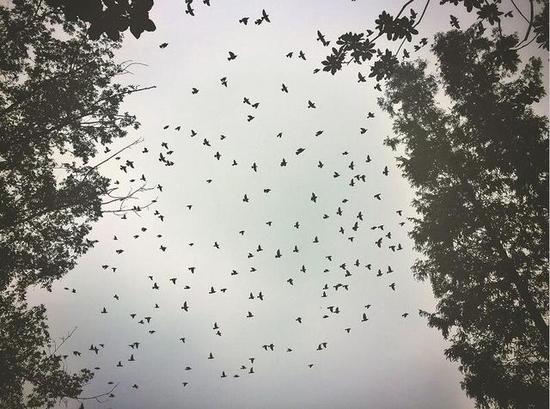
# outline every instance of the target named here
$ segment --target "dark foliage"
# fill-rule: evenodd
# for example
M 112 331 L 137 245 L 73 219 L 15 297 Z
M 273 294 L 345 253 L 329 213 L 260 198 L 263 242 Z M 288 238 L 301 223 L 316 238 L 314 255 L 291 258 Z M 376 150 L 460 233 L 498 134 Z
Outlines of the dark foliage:
M 137 89 L 132 86 L 122 86 L 112 82 L 114 77 L 124 72 L 125 67 L 113 63 L 112 48 L 118 45 L 109 40 L 89 41 L 84 31 L 77 25 L 67 28 L 70 38 L 58 39 L 46 25 L 60 22 L 59 15 L 44 7 L 36 11 L 32 5 L 17 1 L 13 10 L 0 9 L 0 16 L 7 29 L 0 34 L 2 61 L 9 61 L 9 66 L 1 68 L 0 101 L 0 230 L 2 237 L 0 244 L 0 291 L 11 285 L 24 292 L 29 285 L 49 286 L 53 280 L 61 277 L 73 267 L 76 259 L 94 243 L 86 239 L 91 223 L 102 215 L 101 196 L 108 192 L 109 183 L 89 161 L 96 156 L 98 147 L 125 136 L 127 126 L 137 126 L 134 116 L 119 113 L 119 106 L 125 96 Z
M 63 357 L 57 353 L 56 347 L 52 343 L 46 323 L 46 312 L 44 306 L 29 307 L 18 299 L 16 294 L 5 291 L 0 294 L 0 364 L 0 399 L 1 407 L 6 409 L 51 408 L 57 403 L 60 397 L 78 397 L 82 391 L 82 386 L 92 378 L 92 373 L 85 369 L 77 374 L 70 374 L 64 371 Z
M 112 40 L 119 40 L 121 33 L 129 29 L 132 34 L 137 38 L 145 31 L 154 31 L 156 28 L 152 20 L 149 19 L 149 12 L 153 6 L 153 0 L 117 0 L 113 1 L 105 0 L 46 0 L 47 4 L 55 8 L 60 8 L 68 21 L 75 22 L 79 20 L 88 24 L 88 33 L 91 39 L 96 40 L 104 33 Z
M 352 63 L 361 64 L 368 60 L 372 60 L 370 77 L 375 77 L 377 81 L 387 79 L 393 63 L 406 42 L 411 43 L 419 33 L 418 27 L 428 9 L 431 0 L 426 0 L 420 15 L 411 7 L 408 17 L 403 15 L 406 9 L 414 0 L 408 0 L 395 16 L 386 11 L 382 11 L 374 23 L 374 28 L 368 30 L 364 33 L 355 33 L 349 32 L 341 35 L 336 42 L 339 47 L 332 47 L 332 52 L 322 63 L 324 71 L 334 74 L 342 69 L 343 65 Z M 517 13 L 526 19 L 528 27 L 525 38 L 521 41 L 511 42 L 506 40 L 509 36 L 503 33 L 501 27 L 502 18 L 513 18 L 515 10 L 504 13 L 502 2 L 497 0 L 490 1 L 474 0 L 441 0 L 440 4 L 449 3 L 455 6 L 462 6 L 469 12 L 475 11 L 478 18 L 477 27 L 480 32 L 485 32 L 487 26 L 494 27 L 501 38 L 500 46 L 502 54 L 510 53 L 529 44 L 535 39 L 539 46 L 548 50 L 548 0 L 530 0 L 531 19 L 526 18 L 518 9 Z M 379 43 L 385 38 L 391 42 L 400 41 L 400 45 L 393 51 L 386 45 Z M 427 44 L 426 38 L 422 38 L 413 48 L 418 50 Z M 453 27 L 458 25 L 458 21 L 455 16 L 450 16 Z M 404 49 L 403 54 L 409 55 Z M 535 12 L 538 4 L 538 13 Z
M 439 329 L 452 344 L 445 352 L 449 359 L 460 362 L 460 368 L 464 375 L 462 386 L 481 408 L 548 408 L 548 128 L 546 118 L 534 114 L 533 105 L 545 95 L 541 77 L 541 60 L 532 57 L 522 68 L 514 51 L 504 58 L 500 49 L 502 38 L 484 38 L 476 28 L 464 32 L 454 30 L 437 36 L 432 49 L 438 60 L 437 77 L 427 74 L 426 62 L 402 63 L 395 67 L 388 80 L 386 95 L 379 103 L 393 118 L 396 137 L 386 139 L 387 146 L 404 151 L 398 159 L 401 169 L 416 191 L 414 205 L 419 215 L 411 234 L 418 250 L 426 255 L 413 266 L 416 277 L 422 280 L 429 279 L 438 302 L 436 313 L 421 312 L 431 326 Z M 441 91 L 451 103 L 445 108 L 438 104 Z
M 98 173 L 98 165 L 104 162 L 103 149 L 114 140 L 126 136 L 126 128 L 138 126 L 134 116 L 118 111 L 124 96 L 139 90 L 133 86 L 123 86 L 113 82 L 116 76 L 125 72 L 126 67 L 113 62 L 113 49 L 119 45 L 105 37 L 90 42 L 82 22 L 65 22 L 60 11 L 37 2 L 14 0 L 9 8 L 0 6 L 0 176 L 0 407 L 8 409 L 50 407 L 62 397 L 77 398 L 83 385 L 92 376 L 88 370 L 74 376 L 65 371 L 61 357 L 51 350 L 52 342 L 48 334 L 44 306 L 29 308 L 24 302 L 28 286 L 42 286 L 46 288 L 73 268 L 79 256 L 85 253 L 95 243 L 87 238 L 92 225 L 104 212 L 104 197 L 112 191 L 109 180 Z

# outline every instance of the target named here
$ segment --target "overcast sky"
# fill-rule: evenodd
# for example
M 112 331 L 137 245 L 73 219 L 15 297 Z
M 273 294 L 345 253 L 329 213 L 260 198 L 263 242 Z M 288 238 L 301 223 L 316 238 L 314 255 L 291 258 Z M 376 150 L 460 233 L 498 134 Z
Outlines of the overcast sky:
M 63 347 L 69 369 L 101 367 L 83 395 L 89 396 L 110 390 L 109 381 L 119 383 L 114 398 L 104 403 L 86 401 L 89 408 L 291 408 L 466 409 L 474 406 L 460 389 L 458 365 L 445 361 L 443 337 L 418 316 L 418 309 L 433 310 L 435 303 L 428 283 L 416 283 L 409 269 L 417 256 L 407 235 L 410 224 L 398 225 L 414 214 L 409 205 L 413 194 L 395 165 L 394 153 L 382 145 L 385 137 L 392 134 L 390 119 L 377 108 L 375 82 L 357 83 L 358 70 L 367 76 L 369 68 L 350 65 L 335 76 L 311 72 L 330 51 L 315 40 L 318 29 L 333 43 L 342 32 L 366 30 L 384 8 L 396 13 L 402 1 L 213 1 L 210 8 L 197 1 L 194 18 L 185 14 L 183 1 L 157 1 L 151 13 L 158 29 L 136 40 L 128 35 L 116 59 L 143 63 L 130 68 L 133 73 L 120 80 L 158 88 L 129 97 L 124 108 L 137 115 L 143 127 L 129 133 L 128 141 L 143 137 L 144 142 L 102 168 L 105 174 L 127 186 L 128 180 L 145 175 L 150 186 L 162 185 L 163 191 L 154 191 L 159 203 L 123 221 L 110 214 L 96 225 L 92 237 L 101 241 L 50 293 L 37 291 L 30 300 L 47 304 L 52 334 L 56 339 L 79 327 Z M 428 38 L 434 31 L 448 29 L 448 9 L 435 4 L 421 26 Z M 272 23 L 253 24 L 265 7 Z M 128 158 L 136 167 L 125 174 L 118 166 Z M 167 168 L 158 159 L 160 151 L 176 164 Z M 365 174 L 365 180 L 349 185 L 352 176 Z M 87 348 L 104 343 L 97 355 Z M 388 246 L 401 243 L 403 250 L 393 252 Z M 247 26 L 237 23 L 244 16 L 251 17 Z M 265 300 L 248 299 L 262 291 Z M 261 346 L 274 343 L 274 351 L 265 351 Z M 228 51 L 235 52 L 237 59 L 228 62 Z M 333 288 L 338 283 L 349 285 L 349 290 Z M 146 316 L 152 319 L 147 325 L 137 323 Z M 339 314 L 329 312 L 328 306 L 339 307 Z M 137 341 L 140 349 L 133 350 L 127 345 Z M 243 104 L 244 96 L 259 107 Z M 308 99 L 315 103 L 316 109 L 307 109 Z M 227 77 L 228 87 L 221 86 L 220 78 Z M 154 213 L 155 209 L 165 217 L 163 223 Z M 222 336 L 216 335 L 213 324 L 217 323 Z M 282 82 L 288 87 L 288 94 L 281 92 Z M 342 262 L 352 275 L 345 277 Z M 297 58 L 302 49 L 307 60 Z M 381 249 L 374 244 L 382 236 Z M 186 300 L 189 312 L 180 308 Z M 314 191 L 318 202 L 309 200 Z M 327 298 L 321 297 L 325 283 Z M 381 174 L 386 165 L 390 175 Z M 384 224 L 384 230 L 370 228 Z M 278 248 L 283 256 L 274 258 Z

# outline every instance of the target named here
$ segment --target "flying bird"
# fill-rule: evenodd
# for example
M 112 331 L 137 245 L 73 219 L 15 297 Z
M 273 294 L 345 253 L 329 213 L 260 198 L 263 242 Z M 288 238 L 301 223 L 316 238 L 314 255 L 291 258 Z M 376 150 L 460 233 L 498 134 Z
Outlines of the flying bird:
M 324 46 L 328 46 L 330 43 L 331 42 L 326 40 L 324 35 L 318 30 L 317 33 L 317 41 L 321 41 L 322 45 Z
M 459 20 L 454 16 L 452 15 L 450 15 L 450 25 L 454 28 L 455 28 L 459 30 L 460 28 Z

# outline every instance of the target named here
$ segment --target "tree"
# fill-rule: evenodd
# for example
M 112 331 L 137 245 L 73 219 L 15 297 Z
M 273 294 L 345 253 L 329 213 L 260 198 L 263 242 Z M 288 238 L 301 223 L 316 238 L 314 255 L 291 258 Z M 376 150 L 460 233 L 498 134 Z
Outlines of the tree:
M 72 268 L 76 259 L 94 244 L 85 238 L 90 229 L 90 223 L 96 221 L 106 210 L 104 204 L 116 202 L 118 197 L 106 200 L 116 189 L 110 180 L 100 175 L 98 168 L 105 160 L 90 165 L 102 145 L 107 153 L 109 143 L 126 136 L 128 127 L 139 127 L 135 117 L 127 113 L 120 113 L 119 107 L 125 96 L 141 90 L 134 86 L 123 86 L 113 82 L 115 77 L 126 72 L 127 65 L 115 64 L 112 51 L 120 44 L 107 39 L 90 42 L 80 24 L 64 26 L 70 38 L 60 40 L 47 25 L 51 24 L 59 26 L 60 16 L 46 7 L 36 8 L 17 0 L 13 10 L 0 9 L 0 15 L 6 29 L 2 31 L 0 39 L 3 44 L 0 60 L 7 62 L 1 69 L 2 81 L 0 85 L 0 156 L 3 160 L 0 166 L 0 250 L 1 258 L 0 291 L 12 284 L 23 291 L 30 285 L 49 285 Z
M 46 352 L 53 343 L 48 335 L 44 307 L 28 308 L 24 302 L 28 286 L 42 286 L 49 289 L 53 281 L 60 278 L 73 268 L 76 260 L 96 243 L 87 238 L 92 224 L 106 213 L 138 212 L 147 206 L 126 206 L 127 200 L 147 190 L 147 185 L 131 186 L 129 194 L 118 194 L 119 186 L 99 173 L 101 165 L 137 143 L 133 141 L 117 152 L 109 154 L 111 142 L 126 137 L 128 128 L 137 128 L 139 124 L 134 116 L 119 110 L 124 97 L 146 88 L 122 85 L 115 82 L 117 76 L 126 73 L 131 63 L 116 64 L 113 52 L 121 43 L 105 37 L 90 42 L 83 22 L 65 22 L 60 10 L 46 6 L 42 3 L 14 0 L 10 7 L 0 6 L 0 156 L 0 318 L 2 323 L 0 331 L 0 406 L 7 408 L 51 407 L 56 399 L 63 397 L 78 398 L 83 385 L 91 376 L 91 372 L 85 370 L 75 375 L 64 372 L 60 356 Z
M 413 267 L 414 275 L 421 280 L 429 279 L 438 302 L 435 313 L 421 312 L 431 326 L 439 329 L 452 345 L 444 352 L 449 359 L 460 362 L 460 369 L 464 375 L 462 386 L 481 408 L 548 408 L 548 119 L 534 114 L 533 107 L 545 94 L 541 76 L 542 61 L 532 57 L 521 69 L 517 53 L 502 45 L 502 37 L 487 38 L 475 27 L 464 31 L 455 30 L 436 36 L 432 49 L 438 61 L 436 74 L 428 74 L 427 62 L 404 62 L 395 66 L 388 79 L 386 92 L 380 103 L 393 119 L 396 136 L 386 139 L 386 145 L 403 151 L 397 162 L 416 192 L 413 204 L 418 214 L 411 234 L 417 250 L 425 255 Z
M 408 58 L 409 52 L 403 47 L 406 42 L 411 43 L 419 34 L 418 28 L 428 9 L 431 0 L 426 0 L 421 10 L 409 9 L 410 14 L 406 15 L 406 9 L 415 0 L 407 0 L 397 14 L 393 15 L 384 10 L 375 21 L 375 26 L 364 33 L 356 33 L 348 32 L 340 35 L 330 54 L 322 63 L 324 71 L 334 74 L 350 63 L 360 64 L 371 60 L 369 77 L 374 77 L 378 82 L 389 77 L 394 67 L 398 62 L 398 55 L 402 49 L 403 58 Z M 477 28 L 482 35 L 488 26 L 494 28 L 500 41 L 501 52 L 513 52 L 528 46 L 535 41 L 541 47 L 547 50 L 549 46 L 548 15 L 548 0 L 529 0 L 529 18 L 518 8 L 514 0 L 510 0 L 509 9 L 505 9 L 501 0 L 441 0 L 440 4 L 450 3 L 455 6 L 463 6 L 469 14 L 475 11 L 477 16 Z M 514 13 L 525 20 L 527 24 L 526 32 L 521 40 L 504 32 L 501 23 L 503 19 L 514 18 Z M 423 37 L 418 43 L 413 46 L 416 52 L 427 45 L 427 38 Z M 454 16 L 450 14 L 450 25 L 456 28 L 460 28 L 459 20 Z M 376 46 L 385 38 L 390 42 L 389 46 Z M 391 42 L 401 42 L 394 51 L 390 50 Z
M 82 391 L 82 386 L 92 378 L 92 373 L 88 370 L 84 370 L 77 374 L 68 374 L 63 368 L 63 357 L 57 354 L 57 348 L 52 351 L 47 350 L 53 347 L 51 339 L 47 329 L 44 305 L 30 308 L 13 293 L 4 291 L 0 296 L 0 320 L 2 324 L 0 331 L 0 400 L 3 408 L 16 409 L 30 408 L 53 407 L 60 396 L 77 397 Z M 28 392 L 24 393 L 24 387 L 31 387 Z
M 153 6 L 154 0 L 119 0 L 115 1 L 103 0 L 46 0 L 47 4 L 54 8 L 61 10 L 66 19 L 71 22 L 81 21 L 88 25 L 88 35 L 93 40 L 97 40 L 104 34 L 113 40 L 119 40 L 123 32 L 129 29 L 132 34 L 135 38 L 139 38 L 144 31 L 151 32 L 156 30 L 155 24 L 149 17 L 149 13 Z M 194 16 L 193 0 L 185 0 L 185 14 Z M 203 4 L 210 6 L 209 0 L 204 0 Z
M 139 38 L 144 31 L 154 31 L 156 28 L 152 20 L 149 19 L 149 12 L 153 6 L 153 0 L 120 0 L 116 1 L 100 0 L 45 0 L 50 6 L 61 9 L 66 19 L 73 22 L 77 21 L 81 21 L 89 24 L 88 33 L 91 39 L 96 40 L 104 33 L 112 40 L 120 40 L 121 33 L 129 29 L 135 38 Z

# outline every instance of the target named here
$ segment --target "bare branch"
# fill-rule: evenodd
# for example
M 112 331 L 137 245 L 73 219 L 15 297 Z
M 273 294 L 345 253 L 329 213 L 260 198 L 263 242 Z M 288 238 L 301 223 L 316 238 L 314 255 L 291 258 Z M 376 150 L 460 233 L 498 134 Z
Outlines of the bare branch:
M 415 25 L 412 27 L 415 28 L 419 25 L 423 18 L 430 2 L 430 0 L 427 0 L 427 1 L 424 8 L 422 13 L 419 19 Z
M 130 199 L 136 199 L 135 194 L 141 192 L 149 191 L 155 189 L 152 187 L 145 187 L 148 185 L 144 184 L 143 185 L 134 190 L 130 190 L 128 194 L 124 196 L 109 196 L 114 198 L 112 199 L 101 203 L 102 206 L 117 202 L 123 202 Z
M 152 205 L 157 202 L 157 198 L 156 198 L 152 200 L 146 205 L 139 206 L 139 210 L 134 207 L 130 208 L 123 208 L 123 207 L 122 203 L 119 209 L 106 210 L 102 210 L 102 214 L 111 213 L 116 214 L 114 215 L 119 216 L 119 214 L 123 214 L 129 212 L 133 212 L 140 217 L 141 217 L 139 213 L 144 210 L 149 208 Z
M 73 398 L 79 401 L 88 400 L 95 400 L 100 403 L 102 403 L 106 401 L 102 401 L 98 399 L 102 397 L 108 396 L 118 387 L 119 383 L 116 383 L 110 390 L 104 393 L 92 396 L 86 397 L 80 397 Z
M 65 337 L 61 337 L 61 341 L 62 340 L 60 344 L 56 346 L 54 350 L 50 355 L 55 355 L 56 353 L 61 347 L 74 333 L 74 332 L 79 328 L 75 326 Z
M 530 23 L 529 21 L 521 11 L 515 3 L 514 0 L 510 0 L 515 9 L 516 9 L 522 18 L 528 23 Z M 531 3 L 532 5 L 532 2 Z
M 88 170 L 84 176 L 84 180 L 86 178 L 92 170 L 97 169 L 97 168 L 116 156 L 122 152 L 139 143 L 143 142 L 143 138 L 139 138 L 117 151 L 107 158 L 106 159 L 91 167 Z
M 534 19 L 534 7 L 533 0 L 530 0 L 530 18 L 528 22 L 528 27 L 526 33 L 524 37 L 516 47 L 520 44 L 526 41 L 527 41 L 528 38 L 531 31 L 532 26 Z
M 402 13 L 406 7 L 414 1 L 415 0 L 410 0 L 404 4 L 399 12 L 396 16 L 395 19 L 399 18 Z

